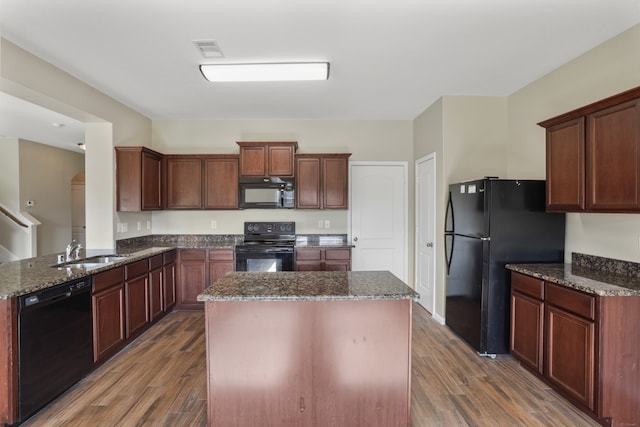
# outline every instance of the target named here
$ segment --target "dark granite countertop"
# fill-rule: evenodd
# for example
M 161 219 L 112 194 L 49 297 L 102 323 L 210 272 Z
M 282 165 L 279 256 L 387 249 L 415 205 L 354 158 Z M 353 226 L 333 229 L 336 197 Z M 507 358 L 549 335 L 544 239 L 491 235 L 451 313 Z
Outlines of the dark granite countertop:
M 288 301 L 311 300 L 389 300 L 416 299 L 420 296 L 411 288 L 391 273 L 387 271 L 360 271 L 356 272 L 272 272 L 268 273 L 246 272 L 233 272 L 225 274 L 198 296 L 198 301 Z
M 596 295 L 605 296 L 640 296 L 640 279 L 623 274 L 600 270 L 580 265 L 570 264 L 545 264 L 506 264 L 507 269 L 544 280 L 553 283 Z
M 97 273 L 172 250 L 172 247 L 153 247 L 135 251 L 123 251 L 117 253 L 129 255 L 123 260 L 114 262 L 100 267 L 87 270 L 82 268 L 69 268 L 57 265 L 57 255 L 51 255 L 9 262 L 0 264 L 0 299 L 8 299 L 77 279 L 81 279 Z M 87 256 L 114 254 L 114 250 L 88 250 Z

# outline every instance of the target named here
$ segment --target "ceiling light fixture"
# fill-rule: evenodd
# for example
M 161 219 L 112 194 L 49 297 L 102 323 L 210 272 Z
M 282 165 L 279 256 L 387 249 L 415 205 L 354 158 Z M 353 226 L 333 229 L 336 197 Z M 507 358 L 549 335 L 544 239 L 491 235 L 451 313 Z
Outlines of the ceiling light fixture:
M 311 62 L 309 63 L 260 63 L 230 64 L 206 64 L 200 65 L 200 70 L 205 78 L 212 82 L 238 82 L 261 81 L 294 81 L 327 80 L 329 76 L 329 63 L 325 62 Z

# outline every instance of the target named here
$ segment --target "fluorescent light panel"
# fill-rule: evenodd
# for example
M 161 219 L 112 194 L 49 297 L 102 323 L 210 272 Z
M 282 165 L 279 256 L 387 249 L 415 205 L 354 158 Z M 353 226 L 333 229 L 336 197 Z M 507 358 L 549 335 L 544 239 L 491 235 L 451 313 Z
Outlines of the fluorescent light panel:
M 294 81 L 327 80 L 329 75 L 329 63 L 323 62 L 315 62 L 313 63 L 265 63 L 257 64 L 253 63 L 243 64 L 206 64 L 200 65 L 200 69 L 205 78 L 212 82 L 231 82 L 264 81 Z

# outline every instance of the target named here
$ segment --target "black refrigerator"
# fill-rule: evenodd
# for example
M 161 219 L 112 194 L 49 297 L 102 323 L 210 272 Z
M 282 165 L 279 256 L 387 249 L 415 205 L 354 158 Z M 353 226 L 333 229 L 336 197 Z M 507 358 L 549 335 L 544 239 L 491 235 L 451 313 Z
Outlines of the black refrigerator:
M 545 181 L 527 180 L 510 180 L 487 178 L 450 185 L 445 228 L 445 251 L 447 272 L 445 317 L 447 326 L 484 356 L 492 356 L 509 352 L 510 315 L 510 272 L 504 268 L 506 263 L 564 262 L 565 213 L 545 213 Z

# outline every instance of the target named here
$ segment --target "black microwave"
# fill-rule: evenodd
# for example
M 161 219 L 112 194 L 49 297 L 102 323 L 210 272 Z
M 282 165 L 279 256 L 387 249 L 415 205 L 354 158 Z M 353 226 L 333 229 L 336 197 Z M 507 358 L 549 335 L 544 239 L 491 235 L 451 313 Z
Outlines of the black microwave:
M 295 195 L 294 178 L 287 178 L 269 177 L 267 178 L 240 178 L 239 183 L 239 208 L 244 209 L 256 208 L 260 209 L 295 208 Z

